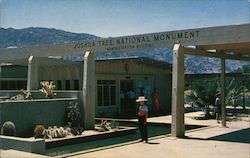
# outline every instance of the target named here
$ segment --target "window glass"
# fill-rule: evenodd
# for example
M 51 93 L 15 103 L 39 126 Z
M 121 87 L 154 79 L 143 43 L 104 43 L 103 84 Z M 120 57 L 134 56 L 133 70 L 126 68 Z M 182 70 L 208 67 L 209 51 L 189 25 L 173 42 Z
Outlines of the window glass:
M 103 106 L 103 99 L 102 101 L 103 95 L 103 90 L 102 86 L 98 85 L 97 92 L 98 98 L 97 96 L 98 101 L 97 99 L 97 105 L 99 106 Z
M 97 105 L 100 106 L 109 106 L 116 105 L 116 80 L 98 80 L 97 83 Z
M 8 89 L 11 90 L 15 90 L 16 88 L 16 81 L 9 81 L 9 82 L 8 86 L 9 85 Z
M 74 80 L 74 90 L 79 90 L 80 88 L 79 84 L 79 80 Z
M 71 89 L 70 84 L 70 80 L 65 80 L 65 90 L 70 90 Z
M 3 90 L 7 90 L 8 88 L 8 81 L 1 81 L 1 89 Z
M 20 89 L 26 89 L 27 85 L 27 81 L 18 80 L 17 83 L 17 87 L 18 91 Z
M 62 81 L 61 80 L 57 80 L 56 86 L 57 84 L 56 89 L 58 90 L 62 90 Z

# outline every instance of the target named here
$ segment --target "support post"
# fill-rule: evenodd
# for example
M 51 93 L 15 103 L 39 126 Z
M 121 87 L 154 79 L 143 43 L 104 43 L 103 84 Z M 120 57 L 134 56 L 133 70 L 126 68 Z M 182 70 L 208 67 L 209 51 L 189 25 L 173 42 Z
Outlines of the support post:
M 221 118 L 222 126 L 225 127 L 226 127 L 226 113 L 225 98 L 226 94 L 225 83 L 225 59 L 223 58 L 221 58 L 221 80 L 220 78 L 221 82 Z
M 185 83 L 184 76 L 184 50 L 181 46 L 180 44 L 175 44 L 173 49 L 173 53 L 172 82 L 172 116 L 171 133 L 172 137 L 184 137 L 185 135 L 184 115 L 184 81 Z
M 95 105 L 96 88 L 95 69 L 95 65 L 94 54 L 93 52 L 87 51 L 84 56 L 84 63 L 83 74 L 83 78 L 82 99 L 84 115 L 83 117 L 84 121 L 84 128 L 87 129 L 94 129 L 95 121 L 95 109 L 96 103 Z
M 28 60 L 28 68 L 27 83 L 27 89 L 28 91 L 38 89 L 38 64 L 36 60 L 35 61 L 33 56 L 30 56 Z
M 245 81 L 243 79 L 242 83 L 243 81 L 243 109 L 245 112 L 246 107 L 245 109 Z

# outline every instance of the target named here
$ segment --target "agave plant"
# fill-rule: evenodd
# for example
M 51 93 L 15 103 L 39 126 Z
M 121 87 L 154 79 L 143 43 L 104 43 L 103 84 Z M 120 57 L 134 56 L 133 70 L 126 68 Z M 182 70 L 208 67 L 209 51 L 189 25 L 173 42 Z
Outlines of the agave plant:
M 56 93 L 53 92 L 55 88 L 55 85 L 53 85 L 53 81 L 48 82 L 50 81 L 44 81 L 40 82 L 40 83 L 42 87 L 42 89 L 38 90 L 45 94 L 48 99 L 51 99 L 55 97 Z

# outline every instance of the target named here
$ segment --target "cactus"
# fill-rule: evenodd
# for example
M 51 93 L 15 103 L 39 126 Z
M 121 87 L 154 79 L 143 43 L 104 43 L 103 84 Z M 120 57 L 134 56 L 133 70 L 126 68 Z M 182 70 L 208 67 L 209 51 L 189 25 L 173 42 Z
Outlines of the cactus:
M 104 131 L 110 131 L 111 130 L 111 126 L 110 121 L 109 123 L 106 119 L 105 122 L 103 119 L 101 122 L 101 125 L 100 125 L 102 129 L 103 127 Z
M 98 126 L 96 127 L 97 131 L 101 132 L 115 130 L 117 129 L 119 124 L 116 122 L 112 120 L 109 122 L 106 120 L 101 120 L 101 122 L 100 126 Z
M 73 127 L 71 130 L 71 132 L 74 136 L 79 135 L 81 135 L 84 130 L 84 128 L 80 127 Z
M 16 131 L 15 126 L 15 124 L 13 122 L 9 121 L 8 121 L 4 123 L 1 130 L 1 134 L 7 136 L 15 136 Z
M 31 100 L 32 98 L 30 91 L 29 91 L 22 89 L 20 90 L 20 94 L 17 95 L 12 97 L 11 98 L 6 100 L 7 101 L 12 101 L 15 100 L 13 101 L 27 100 Z
M 48 129 L 45 129 L 43 133 L 45 137 L 45 138 L 49 139 L 58 138 L 62 138 L 67 136 L 71 136 L 72 135 L 71 130 L 70 128 L 57 127 L 55 126 L 53 127 L 48 127 Z
M 50 81 L 44 81 L 40 82 L 40 83 L 42 87 L 43 88 L 39 90 L 44 93 L 48 99 L 51 99 L 55 97 L 56 93 L 53 92 L 55 88 L 55 85 L 53 85 L 53 81 L 48 82 Z
M 44 133 L 45 127 L 42 125 L 37 125 L 34 130 L 34 137 L 37 138 L 44 138 Z

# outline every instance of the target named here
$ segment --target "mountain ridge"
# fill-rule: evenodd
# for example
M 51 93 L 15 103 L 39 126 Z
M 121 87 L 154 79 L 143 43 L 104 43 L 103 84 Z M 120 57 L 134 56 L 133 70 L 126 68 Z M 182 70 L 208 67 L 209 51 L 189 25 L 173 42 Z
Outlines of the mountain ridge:
M 92 40 L 100 37 L 84 33 L 73 33 L 65 31 L 52 28 L 51 29 L 47 28 L 37 27 L 30 27 L 28 28 L 21 29 L 7 28 L 0 28 L 0 36 L 1 34 L 0 43 L 0 48 L 17 47 L 26 47 L 35 45 L 48 44 L 56 44 L 60 43 L 73 42 L 83 40 Z

